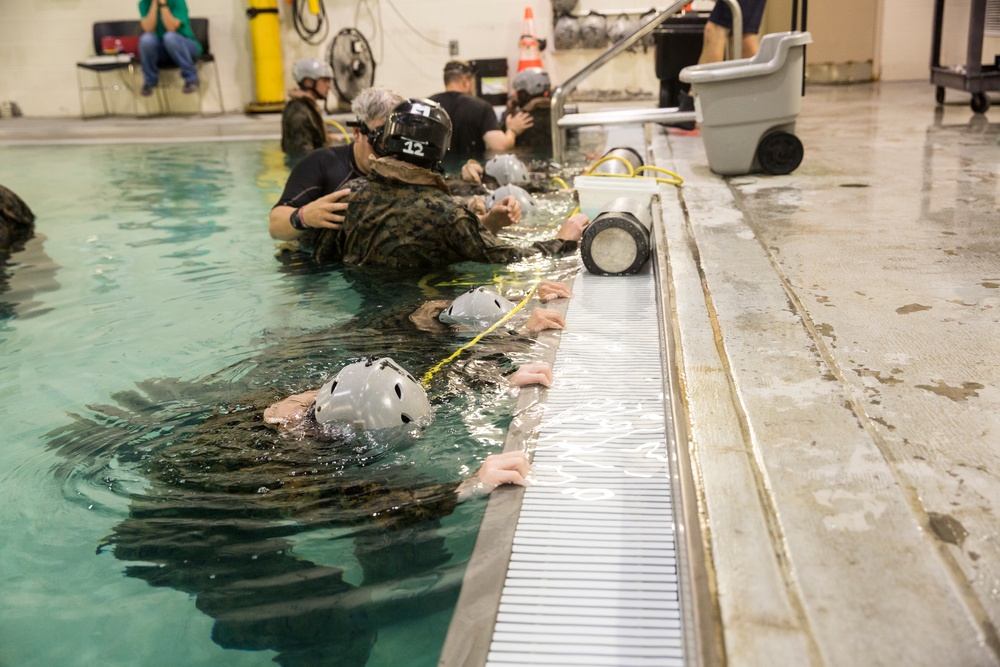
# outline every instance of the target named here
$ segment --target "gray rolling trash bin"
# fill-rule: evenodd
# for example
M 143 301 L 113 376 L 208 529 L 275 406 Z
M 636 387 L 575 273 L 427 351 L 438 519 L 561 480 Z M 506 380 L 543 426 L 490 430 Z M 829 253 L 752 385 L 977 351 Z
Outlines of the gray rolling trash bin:
M 680 72 L 680 80 L 691 84 L 691 91 L 695 98 L 695 108 L 710 168 L 720 175 L 740 175 L 762 170 L 772 174 L 788 174 L 800 165 L 803 155 L 802 143 L 794 134 L 795 124 L 801 106 L 805 46 L 813 41 L 808 32 L 769 33 L 762 38 L 758 53 L 751 58 L 690 66 Z

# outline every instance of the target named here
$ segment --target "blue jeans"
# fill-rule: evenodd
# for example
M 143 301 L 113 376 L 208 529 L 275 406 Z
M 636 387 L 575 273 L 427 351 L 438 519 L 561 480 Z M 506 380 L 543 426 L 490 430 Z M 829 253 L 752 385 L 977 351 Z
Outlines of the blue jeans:
M 162 40 L 153 33 L 144 33 L 140 36 L 139 45 L 139 52 L 144 79 L 144 83 L 149 86 L 156 86 L 159 78 L 159 70 L 161 66 L 177 65 L 180 69 L 182 78 L 186 82 L 198 83 L 198 75 L 194 60 L 198 57 L 199 47 L 195 41 L 175 32 L 166 32 Z

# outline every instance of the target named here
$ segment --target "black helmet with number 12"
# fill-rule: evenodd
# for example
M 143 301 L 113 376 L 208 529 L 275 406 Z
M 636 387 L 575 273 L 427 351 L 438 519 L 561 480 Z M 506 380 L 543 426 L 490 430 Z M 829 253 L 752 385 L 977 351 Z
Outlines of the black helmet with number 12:
M 411 98 L 397 105 L 390 113 L 379 135 L 373 143 L 374 150 L 380 157 L 389 155 L 419 166 L 431 168 L 438 164 L 444 157 L 450 145 L 452 130 L 451 120 L 446 111 L 437 103 L 431 100 L 418 98 Z

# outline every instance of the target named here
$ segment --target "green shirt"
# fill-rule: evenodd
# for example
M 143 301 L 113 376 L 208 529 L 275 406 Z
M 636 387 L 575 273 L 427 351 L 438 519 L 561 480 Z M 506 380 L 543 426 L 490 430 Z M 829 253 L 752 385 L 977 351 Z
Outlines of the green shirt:
M 194 41 L 198 46 L 199 57 L 202 53 L 204 49 L 195 37 L 191 28 L 186 0 L 165 0 L 172 15 L 182 23 L 176 32 Z M 162 38 L 167 31 L 162 21 L 162 16 L 157 11 L 157 24 L 154 32 L 156 36 Z M 138 6 L 141 17 L 145 17 L 153 0 L 139 0 Z

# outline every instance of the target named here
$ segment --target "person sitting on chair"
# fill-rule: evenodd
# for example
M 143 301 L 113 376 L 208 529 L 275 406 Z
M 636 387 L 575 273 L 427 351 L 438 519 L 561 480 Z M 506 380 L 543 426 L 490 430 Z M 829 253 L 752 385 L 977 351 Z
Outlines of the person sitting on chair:
M 203 47 L 196 39 L 192 30 L 185 0 L 139 0 L 140 23 L 143 31 L 139 41 L 139 49 L 144 81 L 141 94 L 146 97 L 150 96 L 159 81 L 160 66 L 175 65 L 179 67 L 184 84 L 181 92 L 188 94 L 196 92 L 199 84 L 198 74 L 195 63 L 202 54 Z
M 321 102 L 325 108 L 327 96 L 332 84 L 333 72 L 329 64 L 316 59 L 302 59 L 294 63 L 292 73 L 298 89 L 289 90 L 289 100 L 283 109 L 281 146 L 283 151 L 291 158 L 298 158 L 316 149 L 329 145 L 329 136 L 322 115 Z

